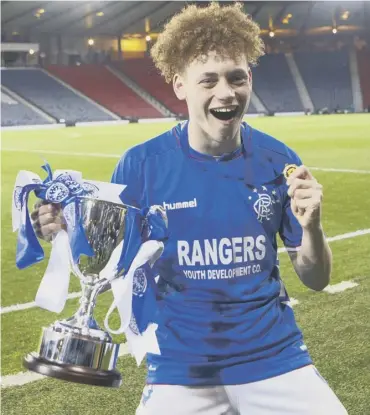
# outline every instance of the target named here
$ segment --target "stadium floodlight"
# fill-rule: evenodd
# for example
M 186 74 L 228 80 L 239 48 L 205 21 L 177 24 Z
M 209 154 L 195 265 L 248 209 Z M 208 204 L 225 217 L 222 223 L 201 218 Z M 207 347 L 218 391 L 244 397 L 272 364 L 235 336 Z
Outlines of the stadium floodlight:
M 270 31 L 269 34 L 269 35 L 272 39 L 275 35 L 274 31 Z
M 94 39 L 90 38 L 88 40 L 88 44 L 89 46 L 93 46 L 94 44 Z
M 338 32 L 337 28 L 334 27 L 332 30 L 332 33 L 335 34 Z
M 100 17 L 104 16 L 104 12 L 100 11 L 96 13 L 96 16 Z
M 30 55 L 32 55 L 36 52 L 32 49 L 30 49 L 29 52 Z
M 149 35 L 146 36 L 146 41 L 149 42 L 151 41 L 151 36 Z

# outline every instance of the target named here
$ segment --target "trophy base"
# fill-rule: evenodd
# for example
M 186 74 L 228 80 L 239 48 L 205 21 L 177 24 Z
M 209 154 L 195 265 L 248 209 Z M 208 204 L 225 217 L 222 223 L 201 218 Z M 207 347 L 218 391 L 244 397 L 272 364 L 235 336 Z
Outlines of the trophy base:
M 90 385 L 108 387 L 120 387 L 122 380 L 120 373 L 115 370 L 97 370 L 77 365 L 63 364 L 52 362 L 40 357 L 37 353 L 29 353 L 24 359 L 23 364 L 28 369 L 46 376 L 52 377 L 71 382 Z

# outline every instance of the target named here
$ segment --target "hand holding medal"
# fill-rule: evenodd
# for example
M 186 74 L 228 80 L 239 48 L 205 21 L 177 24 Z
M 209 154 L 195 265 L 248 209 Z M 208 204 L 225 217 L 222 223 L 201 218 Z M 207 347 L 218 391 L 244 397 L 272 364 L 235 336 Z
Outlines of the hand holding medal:
M 302 165 L 298 167 L 295 165 L 287 165 L 284 170 L 284 175 L 287 180 L 288 190 L 288 194 L 291 198 L 291 208 L 294 215 L 302 227 L 303 228 L 316 228 L 320 226 L 321 220 L 321 207 L 323 195 L 323 188 L 313 176 L 306 166 Z

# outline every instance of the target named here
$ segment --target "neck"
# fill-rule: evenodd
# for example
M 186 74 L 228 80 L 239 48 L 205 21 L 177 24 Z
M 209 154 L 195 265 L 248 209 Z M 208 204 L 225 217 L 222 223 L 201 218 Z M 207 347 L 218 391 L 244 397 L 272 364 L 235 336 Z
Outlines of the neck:
M 203 131 L 199 129 L 199 127 L 189 122 L 188 131 L 188 138 L 190 147 L 194 150 L 200 153 L 207 154 L 214 156 L 218 156 L 232 152 L 241 146 L 241 139 L 240 126 L 233 136 L 231 135 L 217 138 L 211 137 Z

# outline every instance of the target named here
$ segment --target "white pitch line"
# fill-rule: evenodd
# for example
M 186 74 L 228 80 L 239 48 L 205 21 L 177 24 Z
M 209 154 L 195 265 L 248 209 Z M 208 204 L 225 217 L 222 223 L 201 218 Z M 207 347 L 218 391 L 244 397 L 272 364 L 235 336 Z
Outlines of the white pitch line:
M 24 385 L 32 382 L 48 378 L 48 377 L 35 372 L 29 371 L 24 372 L 20 372 L 16 374 L 12 375 L 7 375 L 0 378 L 1 389 L 5 388 Z M 128 354 L 128 348 L 126 343 L 121 343 L 119 351 L 118 356 L 121 357 Z
M 29 303 L 17 304 L 1 308 L 0 309 L 0 314 L 4 314 L 15 311 L 19 311 L 37 307 L 37 306 L 36 302 L 27 302 Z M 68 293 L 67 299 L 79 298 L 80 297 L 82 293 L 80 292 L 74 292 L 69 294 Z
M 57 151 L 51 150 L 45 150 L 47 149 L 39 150 L 30 149 L 28 150 L 24 149 L 10 148 L 2 148 L 1 151 L 16 152 L 36 153 L 41 155 L 52 154 L 68 156 L 86 157 L 103 158 L 119 158 L 123 155 L 117 154 L 92 153 L 78 152 Z M 365 174 L 370 174 L 370 170 L 341 169 L 336 168 L 314 167 L 307 167 L 311 170 L 323 171 L 328 172 L 352 173 Z
M 356 231 L 338 235 L 331 237 L 326 238 L 327 242 L 332 242 L 340 240 L 348 239 L 363 235 L 370 234 L 370 228 L 368 229 L 358 230 Z M 283 247 L 278 249 L 278 253 L 287 252 L 287 248 L 286 248 Z
M 327 238 L 328 243 L 333 242 L 340 240 L 348 239 L 368 234 L 370 234 L 370 227 L 369 229 L 365 229 L 347 233 Z M 0 315 L 5 314 L 10 312 L 19 311 L 36 307 L 38 305 L 34 302 L 28 302 L 30 303 L 18 304 L 0 308 Z M 73 292 L 68 295 L 67 299 L 77 298 L 81 296 L 81 292 Z M 278 249 L 278 253 L 283 253 L 288 251 L 283 247 Z
M 38 154 L 42 156 L 48 154 L 52 154 L 68 156 L 86 157 L 105 158 L 120 158 L 121 156 L 122 155 L 116 154 L 93 153 L 77 152 L 72 152 L 60 151 L 48 150 L 42 149 L 44 150 L 27 150 L 12 148 L 2 148 L 1 151 L 16 152 L 34 153 Z
M 333 285 L 329 285 L 322 291 L 324 291 L 330 294 L 334 294 L 345 291 L 345 290 L 353 288 L 359 285 L 358 283 L 351 281 L 343 281 L 339 283 Z
M 370 170 L 364 170 L 346 169 L 329 168 L 315 167 L 307 167 L 311 170 L 315 170 L 329 172 L 334 172 L 351 173 L 366 174 L 370 174 Z

